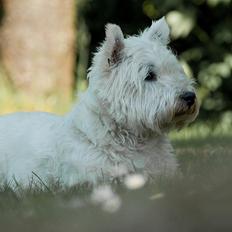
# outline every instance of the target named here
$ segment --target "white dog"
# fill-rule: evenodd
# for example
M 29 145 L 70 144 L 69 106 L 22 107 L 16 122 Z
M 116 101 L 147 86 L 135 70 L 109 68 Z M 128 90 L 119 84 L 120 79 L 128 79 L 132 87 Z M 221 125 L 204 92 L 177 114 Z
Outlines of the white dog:
M 58 180 L 65 185 L 72 185 L 85 182 L 96 183 L 100 181 L 110 181 L 121 173 L 141 172 L 151 176 L 175 174 L 177 163 L 172 148 L 166 134 L 171 128 L 180 128 L 194 120 L 198 113 L 198 106 L 192 80 L 187 78 L 180 64 L 167 46 L 169 39 L 169 28 L 164 18 L 154 22 L 151 26 L 138 36 L 124 37 L 119 26 L 111 24 L 106 25 L 106 36 L 105 40 L 94 57 L 88 76 L 90 85 L 72 111 L 63 117 L 41 112 L 31 113 L 17 113 L 4 116 L 0 118 L 0 177 L 2 182 L 14 180 L 25 185 L 29 184 L 32 176 L 35 175 L 45 182 L 52 180 Z

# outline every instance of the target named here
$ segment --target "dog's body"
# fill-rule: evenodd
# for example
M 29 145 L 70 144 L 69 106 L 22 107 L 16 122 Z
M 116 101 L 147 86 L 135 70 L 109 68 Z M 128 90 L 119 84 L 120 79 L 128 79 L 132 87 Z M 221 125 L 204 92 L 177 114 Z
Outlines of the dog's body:
M 29 184 L 34 173 L 46 182 L 59 180 L 66 185 L 73 185 L 77 183 L 88 181 L 94 184 L 99 180 L 109 181 L 120 175 L 121 171 L 126 172 L 144 171 L 148 174 L 160 174 L 163 172 L 174 173 L 177 165 L 173 155 L 171 145 L 165 136 L 157 136 L 157 138 L 152 138 L 144 144 L 140 143 L 132 136 L 126 134 L 126 131 L 121 130 L 117 136 L 111 134 L 110 130 L 111 124 L 110 119 L 105 116 L 100 119 L 98 113 L 88 112 L 88 107 L 81 107 L 78 105 L 75 111 L 63 117 L 41 112 L 31 113 L 16 113 L 0 118 L 0 131 L 6 131 L 0 135 L 0 170 L 1 178 L 9 180 L 16 179 L 18 183 Z
M 181 67 L 173 54 L 166 47 L 168 40 L 169 30 L 165 20 L 161 19 L 153 24 L 139 36 L 130 37 L 124 40 L 121 30 L 118 26 L 109 24 L 106 29 L 106 39 L 102 46 L 96 54 L 89 75 L 90 85 L 87 91 L 81 97 L 79 102 L 72 111 L 63 117 L 45 113 L 17 113 L 0 117 L 0 179 L 6 181 L 15 180 L 26 185 L 30 183 L 31 177 L 35 175 L 45 181 L 58 181 L 68 186 L 87 181 L 93 183 L 100 181 L 109 181 L 118 176 L 131 172 L 142 172 L 150 176 L 155 176 L 165 174 L 169 175 L 175 172 L 177 165 L 170 143 L 166 136 L 167 132 L 172 128 L 180 127 L 194 120 L 198 112 L 198 108 L 191 80 L 187 79 Z

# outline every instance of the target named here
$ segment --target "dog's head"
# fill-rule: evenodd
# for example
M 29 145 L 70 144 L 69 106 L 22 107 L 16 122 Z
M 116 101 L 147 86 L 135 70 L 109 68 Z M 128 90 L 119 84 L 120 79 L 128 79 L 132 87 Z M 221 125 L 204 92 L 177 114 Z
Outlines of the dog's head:
M 173 53 L 167 46 L 169 41 L 170 30 L 164 18 L 162 18 L 154 23 L 138 36 L 132 36 L 125 38 L 119 26 L 112 24 L 107 24 L 106 29 L 106 36 L 105 40 L 94 57 L 93 64 L 89 71 L 90 87 L 102 102 L 107 105 L 107 109 L 115 121 L 131 129 L 135 129 L 139 131 L 148 129 L 158 132 L 162 132 L 173 127 L 181 127 L 195 119 L 198 113 L 198 106 L 197 99 L 194 87 L 194 81 L 186 77 L 182 67 Z

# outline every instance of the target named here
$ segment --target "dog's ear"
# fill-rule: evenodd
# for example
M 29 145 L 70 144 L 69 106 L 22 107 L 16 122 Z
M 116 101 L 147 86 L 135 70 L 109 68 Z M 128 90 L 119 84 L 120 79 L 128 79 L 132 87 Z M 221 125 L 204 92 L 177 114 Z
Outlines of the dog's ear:
M 162 44 L 167 45 L 169 43 L 170 35 L 170 29 L 165 19 L 165 17 L 162 17 L 162 18 L 156 21 L 153 21 L 151 27 L 146 31 L 145 32 L 148 37 L 152 40 L 160 40 Z
M 106 35 L 105 42 L 105 53 L 107 57 L 107 61 L 110 66 L 115 64 L 119 62 L 121 59 L 122 51 L 124 47 L 124 37 L 120 27 L 118 25 L 112 24 L 107 24 L 106 27 L 105 31 Z

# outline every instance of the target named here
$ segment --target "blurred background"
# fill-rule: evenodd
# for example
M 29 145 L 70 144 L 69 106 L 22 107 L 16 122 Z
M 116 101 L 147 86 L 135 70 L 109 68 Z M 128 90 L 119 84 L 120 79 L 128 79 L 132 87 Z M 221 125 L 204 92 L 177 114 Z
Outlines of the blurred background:
M 221 130 L 227 130 L 232 123 L 232 34 L 232 0 L 226 0 L 103 0 L 70 0 L 66 1 L 58 0 L 0 0 L 0 114 L 20 110 L 42 110 L 59 113 L 64 113 L 70 108 L 78 93 L 82 91 L 87 87 L 86 72 L 91 63 L 92 54 L 104 38 L 104 27 L 107 22 L 119 24 L 125 34 L 132 34 L 137 33 L 150 25 L 152 21 L 165 15 L 171 29 L 172 42 L 170 44 L 171 49 L 177 54 L 187 74 L 192 78 L 196 79 L 198 86 L 198 93 L 201 104 L 201 110 L 199 115 L 198 122 L 211 125 L 220 124 Z
M 109 22 L 119 24 L 125 34 L 134 34 L 151 25 L 151 21 L 159 18 L 165 15 L 171 30 L 172 41 L 169 46 L 179 58 L 188 76 L 196 80 L 201 107 L 199 117 L 191 126 L 170 135 L 176 152 L 180 171 L 184 175 L 176 176 L 170 181 L 161 176 L 145 189 L 132 192 L 119 184 L 118 187 L 112 183 L 113 190 L 119 193 L 117 201 L 123 203 L 115 214 L 100 210 L 88 203 L 88 185 L 82 185 L 69 189 L 63 189 L 58 183 L 50 186 L 40 180 L 25 191 L 19 184 L 14 190 L 10 186 L 0 186 L 0 231 L 54 231 L 58 232 L 69 231 L 154 231 L 154 227 L 158 231 L 232 231 L 231 216 L 232 174 L 232 60 L 232 0 L 38 0 L 0 0 L 0 114 L 16 111 L 31 111 L 38 110 L 63 114 L 71 108 L 79 93 L 85 90 L 88 84 L 86 78 L 87 70 L 91 63 L 92 54 L 104 38 L 104 25 Z

